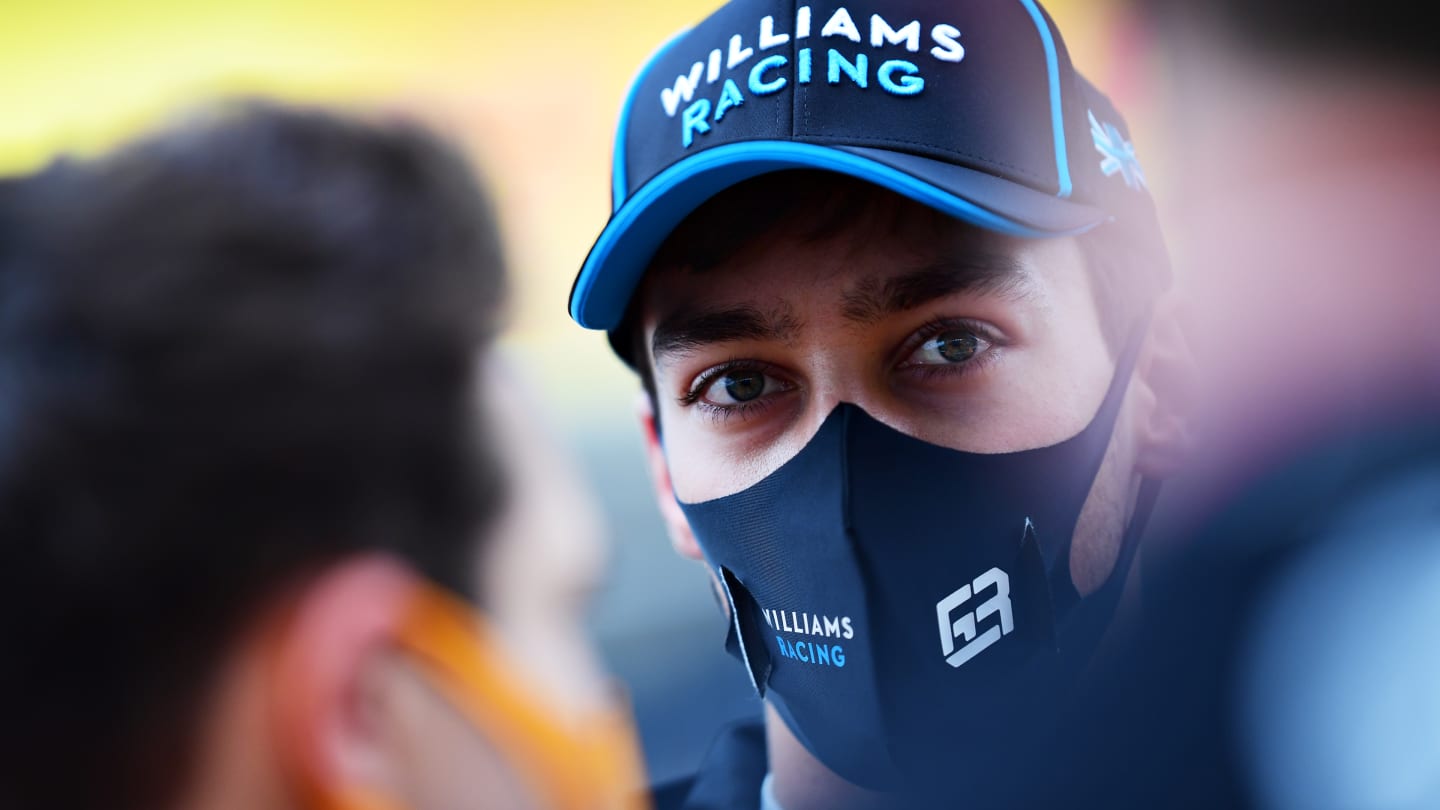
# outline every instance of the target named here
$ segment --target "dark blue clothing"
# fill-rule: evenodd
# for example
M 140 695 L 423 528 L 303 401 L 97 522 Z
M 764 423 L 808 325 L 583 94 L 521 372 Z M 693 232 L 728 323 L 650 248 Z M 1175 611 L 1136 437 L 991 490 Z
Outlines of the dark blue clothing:
M 654 792 L 655 810 L 757 810 L 760 806 L 761 785 L 767 772 L 768 762 L 763 723 L 760 719 L 732 724 L 724 729 L 706 755 L 697 773 L 690 777 L 673 781 L 657 787 Z

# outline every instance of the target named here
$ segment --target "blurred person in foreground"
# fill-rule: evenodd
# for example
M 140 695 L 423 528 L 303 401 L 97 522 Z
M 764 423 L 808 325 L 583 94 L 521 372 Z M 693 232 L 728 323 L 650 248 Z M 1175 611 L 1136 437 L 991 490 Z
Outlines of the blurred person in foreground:
M 10 808 L 282 808 L 617 808 L 638 806 L 638 758 L 626 720 L 610 699 L 567 623 L 583 563 L 554 578 L 526 559 L 527 532 L 553 546 L 545 524 L 534 519 L 538 479 L 560 468 L 494 438 L 533 434 L 503 375 L 486 364 L 504 287 L 502 255 L 492 209 L 459 155 L 414 125 L 361 123 L 318 112 L 246 103 L 225 107 L 88 162 L 63 162 L 5 187 L 0 243 L 0 690 L 0 807 Z M 532 593 L 557 597 L 542 615 L 513 594 L 522 575 Z M 555 510 L 573 487 L 547 491 L 542 508 Z
M 641 71 L 628 97 L 614 149 L 614 212 L 579 273 L 569 305 L 580 325 L 601 330 L 641 378 L 640 418 L 659 502 L 676 549 L 709 569 L 730 631 L 726 645 L 765 702 L 765 724 L 742 724 L 723 735 L 695 777 L 658 790 L 661 806 L 751 808 L 1042 806 L 1063 800 L 1042 777 L 1066 752 L 1050 745 L 1061 717 L 1083 694 L 1085 670 L 1135 606 L 1123 598 L 1158 484 L 1181 462 L 1185 435 L 1172 382 L 1187 353 L 1165 301 L 1169 264 L 1142 167 L 1118 110 L 1072 66 L 1059 31 L 1035 2 L 778 3 L 735 0 L 671 42 Z
M 1174 144 L 1180 157 L 1179 274 L 1192 294 L 1199 382 L 1192 415 L 1204 440 L 1182 482 L 1167 563 L 1146 570 L 1147 625 L 1117 680 L 1106 745 L 1087 745 L 1099 795 L 1115 806 L 1263 807 L 1290 810 L 1440 808 L 1440 322 L 1435 315 L 1440 296 L 1440 56 L 1424 4 L 1247 0 L 1196 2 L 1149 1 L 1172 78 Z

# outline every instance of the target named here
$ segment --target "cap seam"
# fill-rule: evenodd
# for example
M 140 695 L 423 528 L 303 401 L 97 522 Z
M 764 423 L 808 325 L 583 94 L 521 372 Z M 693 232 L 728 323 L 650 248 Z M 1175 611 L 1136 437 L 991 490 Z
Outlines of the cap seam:
M 1048 105 L 1050 109 L 1052 145 L 1055 156 L 1057 190 L 1060 198 L 1068 198 L 1073 194 L 1074 187 L 1069 165 L 1069 149 L 1064 112 L 1057 41 L 1063 42 L 1057 31 L 1052 28 L 1050 19 L 1034 0 L 1019 0 L 1030 16 L 1040 38 L 1046 64 Z

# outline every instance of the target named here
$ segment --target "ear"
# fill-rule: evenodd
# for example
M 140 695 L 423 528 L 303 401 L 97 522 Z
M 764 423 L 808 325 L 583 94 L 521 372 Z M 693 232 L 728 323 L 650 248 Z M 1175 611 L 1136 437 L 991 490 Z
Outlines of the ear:
M 647 392 L 641 391 L 636 399 L 636 410 L 658 507 L 665 523 L 673 547 L 681 556 L 695 560 L 703 560 L 703 554 L 674 494 L 666 456 L 658 435 L 653 404 Z
M 1190 410 L 1196 377 L 1196 366 L 1183 323 L 1182 305 L 1177 295 L 1173 292 L 1163 295 L 1158 302 L 1144 349 L 1137 367 L 1137 379 L 1149 393 L 1139 414 L 1139 439 L 1136 461 L 1137 472 L 1151 478 L 1164 478 L 1174 474 L 1181 468 L 1193 450 L 1192 426 Z
M 279 631 L 274 700 L 281 752 L 287 767 L 305 789 L 322 797 L 346 796 L 354 806 L 389 807 L 403 782 L 386 742 L 388 684 L 393 682 L 394 644 L 410 595 L 419 582 L 409 567 L 389 557 L 373 554 L 354 557 L 335 565 L 304 586 L 292 603 L 294 611 Z

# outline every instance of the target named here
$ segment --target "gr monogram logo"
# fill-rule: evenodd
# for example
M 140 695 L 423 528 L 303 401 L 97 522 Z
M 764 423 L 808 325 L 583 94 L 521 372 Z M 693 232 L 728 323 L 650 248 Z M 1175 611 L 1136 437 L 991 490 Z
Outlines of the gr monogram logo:
M 1007 573 L 997 567 L 991 569 L 938 602 L 936 608 L 942 651 L 951 667 L 959 668 L 1014 629 L 1013 613 L 1010 595 L 1010 581 Z M 955 610 L 993 587 L 995 593 L 972 611 L 967 611 L 957 618 L 952 618 Z M 1000 623 L 991 625 L 984 633 L 977 636 L 978 627 L 983 620 L 998 613 Z M 962 641 L 957 649 L 956 640 Z

